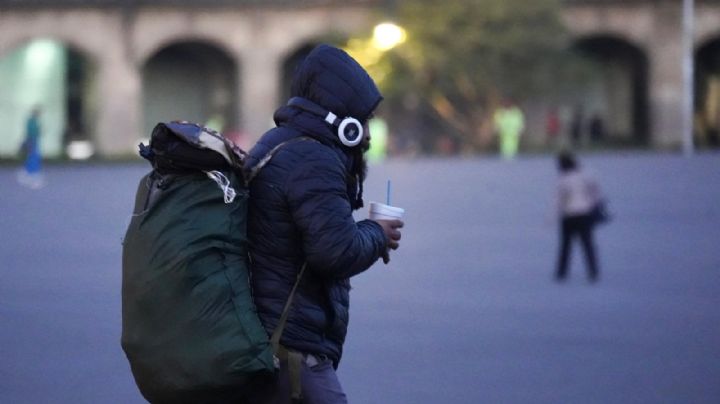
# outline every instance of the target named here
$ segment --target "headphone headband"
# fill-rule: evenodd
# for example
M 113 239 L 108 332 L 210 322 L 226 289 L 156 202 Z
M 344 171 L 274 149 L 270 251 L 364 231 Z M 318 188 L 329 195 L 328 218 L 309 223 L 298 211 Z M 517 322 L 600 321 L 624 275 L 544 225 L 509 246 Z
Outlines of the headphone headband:
M 287 106 L 292 106 L 311 113 L 318 116 L 323 117 L 324 121 L 334 127 L 337 127 L 337 135 L 341 143 L 349 147 L 354 147 L 361 143 L 363 138 L 364 132 L 363 125 L 356 119 L 352 117 L 347 117 L 340 119 L 336 114 L 309 100 L 301 97 L 292 97 L 288 102 Z

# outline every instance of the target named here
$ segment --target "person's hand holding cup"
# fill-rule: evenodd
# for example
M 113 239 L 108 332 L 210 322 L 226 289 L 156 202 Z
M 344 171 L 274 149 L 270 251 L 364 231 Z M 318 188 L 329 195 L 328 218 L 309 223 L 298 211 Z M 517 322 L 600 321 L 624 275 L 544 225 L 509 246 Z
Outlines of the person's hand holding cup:
M 390 263 L 389 250 L 391 249 L 396 250 L 399 246 L 399 241 L 401 237 L 401 233 L 399 229 L 403 227 L 404 223 L 401 219 L 404 213 L 404 209 L 376 202 L 371 202 L 370 205 L 369 218 L 381 225 L 388 241 L 386 249 L 382 257 L 385 264 Z

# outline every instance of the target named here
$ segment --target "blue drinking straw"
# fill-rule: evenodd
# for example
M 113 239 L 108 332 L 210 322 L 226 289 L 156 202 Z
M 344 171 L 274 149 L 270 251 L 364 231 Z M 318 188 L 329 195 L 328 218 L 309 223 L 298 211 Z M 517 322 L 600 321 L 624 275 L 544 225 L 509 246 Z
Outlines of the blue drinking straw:
M 391 181 L 392 180 L 388 179 L 387 184 L 386 200 L 386 204 L 389 206 L 391 206 Z

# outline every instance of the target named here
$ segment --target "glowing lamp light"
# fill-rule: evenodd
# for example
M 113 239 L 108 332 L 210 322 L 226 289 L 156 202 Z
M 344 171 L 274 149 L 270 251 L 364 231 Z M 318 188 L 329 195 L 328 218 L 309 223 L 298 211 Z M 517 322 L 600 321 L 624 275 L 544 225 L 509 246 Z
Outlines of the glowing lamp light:
M 378 25 L 374 28 L 372 42 L 374 47 L 382 51 L 386 51 L 404 42 L 405 42 L 407 36 L 405 30 L 401 27 L 393 23 L 385 22 Z
M 27 45 L 26 62 L 26 68 L 40 74 L 47 74 L 47 71 L 53 63 L 57 60 L 59 55 L 63 52 L 62 47 L 52 40 L 36 40 Z
M 94 153 L 94 149 L 92 145 L 89 141 L 73 141 L 68 144 L 66 151 L 70 159 L 77 160 L 85 160 L 91 157 Z

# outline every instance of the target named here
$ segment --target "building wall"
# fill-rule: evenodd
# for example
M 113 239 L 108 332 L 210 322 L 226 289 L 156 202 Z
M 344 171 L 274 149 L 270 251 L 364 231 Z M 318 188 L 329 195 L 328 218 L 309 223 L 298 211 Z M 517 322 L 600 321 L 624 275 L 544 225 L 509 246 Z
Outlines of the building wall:
M 177 41 L 200 40 L 209 42 L 228 53 L 237 66 L 237 116 L 247 133 L 257 136 L 271 126 L 270 118 L 278 104 L 283 60 L 297 48 L 314 39 L 331 32 L 367 34 L 373 22 L 371 11 L 368 7 L 335 5 L 322 7 L 300 7 L 293 9 L 251 8 L 195 8 L 145 7 L 133 9 L 79 7 L 75 8 L 5 9 L 0 12 L 0 57 L 36 38 L 55 39 L 81 52 L 95 67 L 97 78 L 96 144 L 101 155 L 112 156 L 134 153 L 138 139 L 147 136 L 143 133 L 141 74 L 144 64 L 159 50 Z M 680 1 L 652 2 L 569 3 L 564 12 L 565 21 L 577 37 L 610 34 L 623 38 L 645 52 L 649 62 L 651 141 L 657 147 L 673 147 L 681 143 L 682 68 Z M 698 5 L 695 40 L 701 42 L 720 35 L 720 4 L 702 3 Z
M 682 109 L 684 93 L 682 63 L 683 58 L 682 35 L 682 1 L 636 1 L 634 2 L 609 2 L 605 4 L 579 2 L 570 4 L 565 8 L 563 16 L 566 24 L 575 36 L 589 36 L 606 35 L 619 37 L 643 51 L 648 58 L 649 70 L 649 107 L 651 144 L 658 148 L 676 148 L 682 143 L 683 122 Z M 707 41 L 717 38 L 720 33 L 720 5 L 716 2 L 696 2 L 694 34 L 695 49 Z
M 237 115 L 247 133 L 258 136 L 270 127 L 272 115 L 278 105 L 279 86 L 284 58 L 299 46 L 332 32 L 345 34 L 366 33 L 372 25 L 369 8 L 331 6 L 320 8 L 306 7 L 289 11 L 266 9 L 201 9 L 181 10 L 174 8 L 145 7 L 131 12 L 115 9 L 76 9 L 2 10 L 0 17 L 0 57 L 36 38 L 52 38 L 77 49 L 92 61 L 97 70 L 98 109 L 95 141 L 99 152 L 107 157 L 134 153 L 138 140 L 147 136 L 143 131 L 141 104 L 142 67 L 154 53 L 175 42 L 188 40 L 209 42 L 226 52 L 237 64 L 239 100 Z
M 45 135 L 40 138 L 40 149 L 52 154 L 58 153 L 61 148 L 60 140 L 62 136 L 61 130 L 65 127 L 65 115 L 63 97 L 65 93 L 65 69 L 66 49 L 55 42 L 48 40 L 36 40 L 29 45 L 0 60 L 0 121 L 3 125 L 3 140 L 0 144 L 0 155 L 15 155 L 24 139 L 27 120 L 32 109 L 39 105 L 42 105 L 42 129 Z

